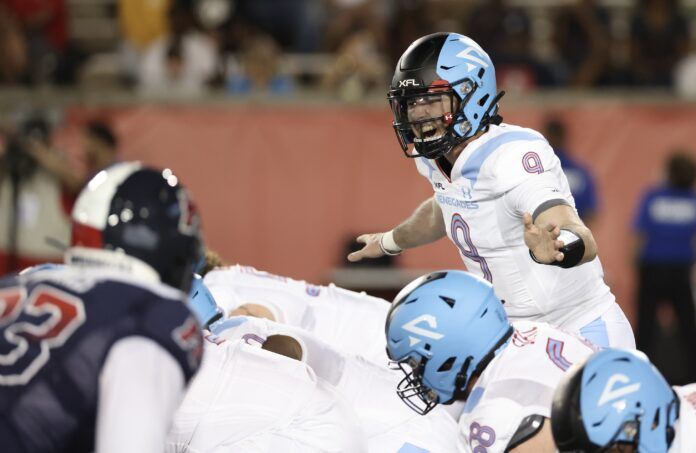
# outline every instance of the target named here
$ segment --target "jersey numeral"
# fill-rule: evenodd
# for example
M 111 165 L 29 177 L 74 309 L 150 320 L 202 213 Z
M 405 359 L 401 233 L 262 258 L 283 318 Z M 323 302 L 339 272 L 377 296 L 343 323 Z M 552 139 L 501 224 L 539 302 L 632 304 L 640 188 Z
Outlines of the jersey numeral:
M 52 349 L 61 347 L 85 320 L 85 312 L 82 300 L 59 289 L 44 285 L 38 285 L 28 296 L 23 305 L 20 300 L 21 289 L 15 288 L 3 291 L 0 295 L 0 327 L 0 385 L 25 385 L 48 361 Z
M 564 342 L 562 341 L 551 338 L 549 338 L 547 342 L 546 351 L 548 356 L 553 363 L 562 370 L 565 371 L 569 369 L 573 363 L 566 359 L 563 355 Z
M 496 437 L 495 431 L 492 427 L 473 422 L 470 426 L 469 439 L 469 443 L 472 448 L 472 453 L 486 453 L 488 447 L 491 447 L 495 443 Z M 476 442 L 479 445 L 475 445 Z
M 452 215 L 451 228 L 451 233 L 453 241 L 463 255 L 479 264 L 484 278 L 488 281 L 492 283 L 492 275 L 485 259 L 479 255 L 477 250 L 472 241 L 469 227 L 460 214 L 456 213 Z

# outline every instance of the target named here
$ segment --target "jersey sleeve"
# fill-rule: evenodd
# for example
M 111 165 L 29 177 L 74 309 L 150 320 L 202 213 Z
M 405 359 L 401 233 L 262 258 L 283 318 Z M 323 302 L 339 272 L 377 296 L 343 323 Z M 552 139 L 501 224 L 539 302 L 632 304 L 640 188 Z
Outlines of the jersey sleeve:
M 194 316 L 182 300 L 161 299 L 152 303 L 141 319 L 143 335 L 152 339 L 169 352 L 179 365 L 183 373 L 186 383 L 190 380 L 199 368 L 201 362 L 203 350 L 203 339 L 200 327 Z
M 558 204 L 562 204 L 574 207 L 573 197 L 563 191 L 562 184 L 554 174 L 550 172 L 546 172 L 523 181 L 504 195 L 505 206 L 515 215 L 520 217 L 525 213 L 530 213 L 534 217 L 547 208 Z
M 95 439 L 97 453 L 118 453 L 122 452 L 145 453 L 163 451 L 167 434 L 171 421 L 184 393 L 185 383 L 182 369 L 172 355 L 152 339 L 131 336 L 118 341 L 110 349 L 99 377 L 99 405 L 97 415 Z

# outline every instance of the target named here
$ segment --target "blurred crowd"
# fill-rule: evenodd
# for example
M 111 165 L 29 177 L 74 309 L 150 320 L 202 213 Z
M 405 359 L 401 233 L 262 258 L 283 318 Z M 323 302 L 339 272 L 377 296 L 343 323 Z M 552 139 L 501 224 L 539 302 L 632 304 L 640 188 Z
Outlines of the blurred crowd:
M 499 70 L 500 85 L 508 90 L 525 92 L 540 87 L 675 87 L 687 96 L 696 94 L 696 48 L 689 20 L 693 13 L 678 0 L 634 0 L 632 7 L 621 9 L 598 0 L 570 0 L 538 8 L 533 1 L 492 0 L 467 2 L 448 0 L 119 0 L 0 0 L 0 83 L 7 85 L 68 84 L 83 83 L 96 54 L 111 54 L 116 62 L 114 80 L 144 92 L 184 95 L 194 95 L 213 87 L 237 94 L 260 90 L 284 95 L 300 87 L 324 88 L 350 100 L 375 90 L 383 91 L 392 67 L 407 45 L 419 36 L 436 31 L 452 31 L 469 35 L 488 51 Z M 95 50 L 80 32 L 81 40 L 72 39 L 77 25 L 70 25 L 71 9 L 79 5 L 111 6 L 106 15 L 116 24 L 117 36 L 110 47 Z

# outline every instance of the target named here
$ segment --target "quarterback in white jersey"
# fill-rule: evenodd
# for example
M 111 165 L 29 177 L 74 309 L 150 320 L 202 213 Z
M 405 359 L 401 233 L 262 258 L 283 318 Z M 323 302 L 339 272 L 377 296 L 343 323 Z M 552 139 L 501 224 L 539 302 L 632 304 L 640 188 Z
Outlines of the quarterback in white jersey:
M 265 319 L 249 317 L 233 317 L 211 325 L 211 330 L 222 340 L 243 340 L 260 348 L 269 338 L 280 335 L 296 339 L 300 346 L 300 359 L 308 364 L 318 377 L 333 385 L 355 411 L 367 439 L 369 451 L 377 453 L 396 452 L 407 446 L 422 452 L 444 453 L 456 451 L 457 426 L 453 418 L 443 409 L 433 411 L 424 417 L 419 416 L 402 404 L 394 390 L 402 376 L 393 370 L 373 364 L 359 356 L 344 353 L 322 341 L 312 334 L 300 328 L 278 323 Z
M 593 344 L 575 335 L 539 322 L 523 321 L 510 324 L 502 304 L 487 281 L 462 271 L 443 271 L 425 275 L 405 287 L 397 297 L 388 316 L 386 337 L 389 357 L 397 362 L 406 376 L 399 385 L 397 392 L 407 405 L 419 413 L 426 414 L 441 404 L 465 403 L 457 415 L 459 428 L 457 447 L 460 452 L 553 452 L 554 448 L 549 423 L 554 389 L 568 368 L 575 362 L 588 356 L 597 349 Z
M 203 363 L 175 416 L 167 442 L 167 452 L 187 453 L 248 452 L 367 452 L 365 439 L 353 410 L 330 384 L 317 377 L 306 363 L 267 351 L 247 343 L 247 339 L 232 341 L 209 336 L 205 348 Z
M 434 195 L 419 206 L 410 218 L 386 233 L 368 234 L 357 237 L 366 247 L 347 256 L 351 261 L 391 254 L 432 242 L 447 235 L 458 249 L 467 269 L 492 283 L 511 320 L 541 321 L 579 332 L 600 346 L 635 347 L 632 330 L 604 279 L 593 234 L 578 217 L 569 187 L 558 158 L 542 135 L 532 130 L 501 123 L 497 102 L 503 93 L 497 93 L 494 67 L 487 54 L 472 39 L 453 33 L 437 33 L 420 38 L 408 48 L 397 64 L 389 96 L 394 114 L 394 129 L 407 156 L 415 159 L 418 170 L 433 187 Z M 415 148 L 407 153 L 409 143 Z
M 635 350 L 606 349 L 596 353 L 577 364 L 564 376 L 555 393 L 552 411 L 552 433 L 560 452 L 595 451 L 613 451 L 647 453 L 693 453 L 696 449 L 696 384 L 671 387 L 643 353 Z
M 246 315 L 252 312 L 266 312 L 265 317 L 281 323 L 299 327 L 312 333 L 330 345 L 345 353 L 358 354 L 380 365 L 387 364 L 383 334 L 384 324 L 389 305 L 385 300 L 339 288 L 333 285 L 319 286 L 257 270 L 252 267 L 236 265 L 213 269 L 204 276 L 204 282 L 225 314 Z

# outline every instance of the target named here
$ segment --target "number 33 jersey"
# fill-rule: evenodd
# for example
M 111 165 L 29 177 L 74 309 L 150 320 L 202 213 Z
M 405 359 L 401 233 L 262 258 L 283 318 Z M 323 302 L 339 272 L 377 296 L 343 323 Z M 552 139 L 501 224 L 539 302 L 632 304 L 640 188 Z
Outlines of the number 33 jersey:
M 4 453 L 20 453 L 115 451 L 116 445 L 140 446 L 127 451 L 140 451 L 153 445 L 148 436 L 162 430 L 160 448 L 164 448 L 164 438 L 170 417 L 183 394 L 183 384 L 189 380 L 198 368 L 202 352 L 202 339 L 199 327 L 184 302 L 184 294 L 160 283 L 141 280 L 127 273 L 62 267 L 0 280 L 0 449 Z M 158 416 L 144 422 L 144 434 L 128 424 L 131 412 L 141 410 L 121 396 L 130 394 L 149 395 L 163 407 L 172 407 L 172 413 L 168 414 L 144 408 L 144 413 Z M 130 432 L 132 444 L 114 434 Z M 131 369 L 134 362 L 139 367 L 147 365 L 145 372 Z
M 430 181 L 435 193 L 434 198 L 441 209 L 448 237 L 458 249 L 467 269 L 492 283 L 497 296 L 505 302 L 505 308 L 511 320 L 527 319 L 546 322 L 576 330 L 598 317 L 608 309 L 614 301 L 614 297 L 603 280 L 603 271 L 598 259 L 571 269 L 538 264 L 533 261 L 524 242 L 523 214 L 527 212 L 533 215 L 555 204 L 565 204 L 574 208 L 574 202 L 559 160 L 544 137 L 536 131 L 506 124 L 498 126 L 491 125 L 489 131 L 466 146 L 454 164 L 449 175 L 442 170 L 439 161 L 420 158 L 416 161 L 419 172 Z
M 521 321 L 513 324 L 515 331 L 505 349 L 490 362 L 478 379 L 469 396 L 459 418 L 458 450 L 462 452 L 491 453 L 503 453 L 525 417 L 535 414 L 550 418 L 551 403 L 558 382 L 571 365 L 594 352 L 596 347 L 577 336 L 552 327 L 545 323 Z

